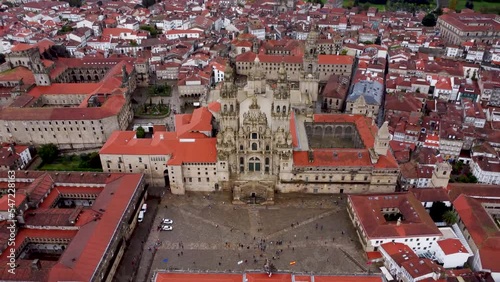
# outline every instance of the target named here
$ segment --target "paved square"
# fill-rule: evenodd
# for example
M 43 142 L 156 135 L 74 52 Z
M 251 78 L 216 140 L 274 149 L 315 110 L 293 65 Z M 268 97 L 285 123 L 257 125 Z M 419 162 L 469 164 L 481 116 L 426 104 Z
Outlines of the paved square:
M 179 196 L 169 195 L 164 198 L 158 212 L 149 241 L 159 240 L 160 244 L 153 261 L 149 277 L 158 269 L 193 271 L 235 271 L 262 270 L 266 258 L 270 259 L 279 271 L 308 272 L 319 274 L 341 274 L 366 273 L 367 269 L 366 260 L 352 225 L 349 220 L 345 206 L 346 199 L 345 195 L 320 195 L 280 194 L 276 195 L 276 204 L 272 206 L 237 206 L 230 204 L 230 193 L 205 194 L 191 193 L 187 196 Z M 173 231 L 156 231 L 162 217 L 174 220 Z

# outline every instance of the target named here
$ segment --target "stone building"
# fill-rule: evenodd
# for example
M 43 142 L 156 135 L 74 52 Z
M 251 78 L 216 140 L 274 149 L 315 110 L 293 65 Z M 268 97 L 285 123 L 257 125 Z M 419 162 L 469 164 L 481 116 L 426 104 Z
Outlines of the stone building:
M 0 122 L 5 125 L 0 128 L 0 142 L 14 142 L 33 145 L 52 143 L 56 144 L 63 148 L 94 148 L 102 146 L 113 131 L 126 129 L 133 116 L 130 101 L 130 94 L 136 87 L 137 83 L 134 59 L 76 59 L 60 58 L 56 61 L 42 60 L 40 53 L 39 46 L 24 44 L 17 45 L 13 52 L 7 56 L 7 61 L 14 67 L 13 71 L 22 75 L 21 81 L 16 85 L 24 85 L 25 81 L 31 84 L 18 88 L 12 95 L 12 102 L 0 111 Z M 5 74 L 0 73 L 0 82 Z
M 375 118 L 378 116 L 380 108 L 383 102 L 384 87 L 379 81 L 373 81 L 363 80 L 354 84 L 351 93 L 348 95 L 346 105 L 346 113 L 360 114 Z
M 351 76 L 354 58 L 350 56 L 332 54 L 338 45 L 337 39 L 326 40 L 324 39 L 319 39 L 319 32 L 313 29 L 308 35 L 303 47 L 303 54 L 295 54 L 283 52 L 269 52 L 269 48 L 264 46 L 265 53 L 247 52 L 236 57 L 236 73 L 242 75 L 250 75 L 254 61 L 258 60 L 261 64 L 266 76 L 269 80 L 277 80 L 279 75 L 280 66 L 283 65 L 287 74 L 287 79 L 294 84 L 298 83 L 304 72 L 317 75 L 321 83 L 325 83 L 332 74 Z
M 235 86 L 233 69 L 226 65 L 225 79 L 221 87 L 211 91 L 208 98 L 209 106 L 197 109 L 192 115 L 176 115 L 176 132 L 157 132 L 148 140 L 135 138 L 133 132 L 115 132 L 100 152 L 104 170 L 113 172 L 119 170 L 130 172 L 143 171 L 152 183 L 169 185 L 173 194 L 183 194 L 187 191 L 215 191 L 220 189 L 233 191 L 233 203 L 248 203 L 273 204 L 275 192 L 330 193 L 362 193 L 394 191 L 399 172 L 397 163 L 388 148 L 390 137 L 386 123 L 379 131 L 372 120 L 362 115 L 314 115 L 314 105 L 317 100 L 318 78 L 310 73 L 302 73 L 298 87 L 291 89 L 284 63 L 280 65 L 275 86 L 268 84 L 263 66 L 259 60 L 254 60 L 245 87 Z
M 344 106 L 345 100 L 347 96 L 349 88 L 349 77 L 345 76 L 337 75 L 332 75 L 329 79 L 322 92 L 322 108 L 329 112 L 335 112 L 339 113 L 343 110 Z
M 0 198 L 0 217 L 4 222 L 14 213 L 12 236 L 13 242 L 3 235 L 0 241 L 0 281 L 70 281 L 111 282 L 126 248 L 130 243 L 131 236 L 137 224 L 137 219 L 147 193 L 143 174 L 118 174 L 83 172 L 64 172 L 18 171 L 12 172 L 0 171 L 1 194 L 7 194 L 7 188 L 14 184 L 16 188 L 14 204 L 5 197 Z M 11 254 L 15 256 L 15 274 L 8 270 L 14 269 L 9 264 Z
M 494 14 L 468 13 L 451 13 L 440 16 L 437 21 L 437 27 L 439 30 L 443 39 L 452 44 L 457 45 L 467 41 L 481 42 L 487 44 L 491 44 L 496 42 L 500 36 L 500 29 L 499 16 Z

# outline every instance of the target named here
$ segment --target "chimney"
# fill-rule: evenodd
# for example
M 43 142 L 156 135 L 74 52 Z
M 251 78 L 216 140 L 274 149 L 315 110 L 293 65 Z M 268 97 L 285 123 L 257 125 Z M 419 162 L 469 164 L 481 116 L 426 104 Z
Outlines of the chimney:
M 397 221 L 397 226 L 400 226 L 401 224 L 401 217 L 399 217 Z
M 39 259 L 35 259 L 34 261 L 33 259 L 31 266 L 33 270 L 41 270 L 41 263 Z

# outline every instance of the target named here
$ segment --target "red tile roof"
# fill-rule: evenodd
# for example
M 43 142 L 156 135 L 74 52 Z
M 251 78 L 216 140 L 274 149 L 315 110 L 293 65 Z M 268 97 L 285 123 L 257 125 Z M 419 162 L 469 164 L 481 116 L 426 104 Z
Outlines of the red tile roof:
M 386 194 L 358 195 L 349 195 L 349 200 L 352 204 L 353 209 L 369 239 L 382 238 L 397 238 L 427 236 L 441 236 L 441 233 L 432 220 L 418 199 L 411 193 L 388 193 Z M 381 212 L 381 208 L 398 208 L 405 218 L 398 226 L 396 222 L 387 222 Z
M 357 115 L 335 114 L 315 114 L 313 118 L 315 123 L 354 123 L 363 142 L 366 148 L 372 148 L 374 144 L 375 137 L 378 130 L 372 119 L 367 117 L 363 115 Z
M 196 132 L 211 132 L 212 128 L 212 115 L 209 110 L 205 107 L 201 107 L 194 110 L 193 114 L 181 114 L 175 115 L 175 126 L 176 132 L 178 137 L 182 138 L 185 133 Z
M 484 207 L 482 202 L 486 203 L 490 200 L 486 198 L 475 198 L 462 194 L 452 203 L 461 220 L 466 227 L 475 244 L 479 250 L 482 268 L 487 269 L 493 272 L 500 272 L 500 260 L 497 259 L 500 257 L 500 230 Z
M 320 166 L 359 167 L 363 167 L 372 166 L 368 150 L 364 149 L 313 149 L 313 155 L 314 159 L 310 163 L 308 151 L 294 151 L 293 156 L 294 166 Z
M 212 103 L 208 104 L 208 109 L 212 112 L 216 113 L 220 112 L 221 108 L 221 104 L 218 102 L 210 102 Z
M 463 246 L 459 239 L 453 238 L 448 238 L 450 239 L 446 239 L 437 241 L 437 243 L 439 246 L 443 251 L 445 255 L 448 255 L 458 253 L 468 253 L 467 249 Z
M 152 138 L 147 138 L 141 139 L 135 138 L 135 131 L 115 131 L 110 137 L 99 153 L 105 155 L 107 154 L 112 155 L 171 155 L 168 165 L 179 165 L 183 163 L 216 163 L 216 138 L 209 138 L 202 134 L 184 134 L 182 139 L 178 138 L 175 132 L 156 132 Z
M 412 249 L 407 245 L 403 243 L 392 242 L 388 242 L 381 245 L 380 244 L 380 249 L 385 251 L 395 262 L 399 265 L 406 260 L 415 258 L 419 258 L 418 257 Z
M 95 120 L 117 115 L 121 110 L 125 104 L 125 99 L 123 94 L 127 89 L 121 88 L 122 80 L 122 67 L 124 66 L 129 74 L 133 69 L 133 65 L 129 60 L 123 59 L 103 61 L 99 60 L 90 60 L 66 59 L 62 58 L 56 62 L 62 64 L 69 66 L 75 65 L 79 67 L 87 65 L 93 66 L 98 65 L 112 66 L 100 82 L 96 83 L 55 83 L 49 86 L 35 86 L 27 95 L 23 95 L 17 98 L 10 107 L 4 108 L 0 113 L 0 119 L 5 120 L 65 120 L 69 119 L 82 120 Z M 63 107 L 59 108 L 43 107 L 30 107 L 40 96 L 46 94 L 54 94 L 58 95 L 73 94 L 80 94 L 87 95 L 86 99 L 77 107 L 71 108 Z M 89 97 L 94 94 L 112 94 L 101 107 L 95 107 L 87 108 L 87 104 Z
M 49 178 L 52 184 L 58 183 L 77 183 L 81 187 L 59 187 L 64 191 L 82 192 L 87 193 L 95 191 L 101 191 L 91 207 L 79 207 L 75 209 L 60 209 L 42 208 L 25 211 L 27 225 L 52 225 L 57 224 L 61 227 L 68 226 L 68 219 L 77 218 L 76 230 L 46 230 L 21 228 L 16 237 L 16 248 L 21 247 L 24 240 L 28 238 L 55 238 L 68 239 L 69 243 L 57 262 L 49 263 L 42 260 L 42 271 L 34 270 L 31 265 L 31 261 L 17 259 L 16 277 L 11 276 L 7 271 L 9 268 L 6 264 L 8 252 L 4 252 L 0 257 L 0 280 L 53 281 L 91 281 L 95 270 L 101 263 L 101 259 L 109 249 L 109 242 L 116 237 L 115 233 L 118 226 L 124 219 L 125 213 L 129 208 L 130 201 L 142 179 L 143 174 L 125 174 L 37 172 L 28 171 L 16 174 L 16 181 L 33 181 L 29 187 L 20 188 L 28 194 L 36 193 Z M 57 184 L 51 192 L 59 193 Z M 0 178 L 4 178 L 7 172 L 0 172 Z M 96 184 L 105 188 L 92 188 Z
M 442 188 L 412 188 L 408 190 L 414 194 L 416 198 L 422 202 L 439 202 L 437 201 L 445 202 L 449 202 L 451 201 L 446 190 Z
M 35 79 L 33 73 L 27 68 L 21 66 L 10 70 L 5 71 L 0 73 L 0 81 L 18 81 L 22 79 L 24 84 L 26 85 L 30 85 L 35 83 Z
M 318 64 L 341 65 L 352 65 L 355 59 L 351 56 L 343 55 L 318 55 Z
M 34 44 L 28 44 L 20 43 L 15 45 L 11 48 L 11 52 L 19 52 L 28 50 L 37 46 Z
M 14 193 L 14 198 L 7 196 L 0 197 L 0 211 L 6 212 L 7 211 L 11 209 L 12 204 L 14 204 L 17 209 L 23 202 L 26 198 L 26 195 L 25 195 L 21 193 L 16 193 L 15 195 Z M 10 206 L 9 204 L 10 202 Z
M 155 277 L 155 282 L 242 282 L 242 274 L 200 274 L 178 273 L 159 273 Z
M 290 274 L 274 274 L 270 277 L 265 273 L 247 273 L 246 276 L 247 282 L 264 282 L 269 281 L 284 282 L 288 282 L 292 281 L 292 275 Z

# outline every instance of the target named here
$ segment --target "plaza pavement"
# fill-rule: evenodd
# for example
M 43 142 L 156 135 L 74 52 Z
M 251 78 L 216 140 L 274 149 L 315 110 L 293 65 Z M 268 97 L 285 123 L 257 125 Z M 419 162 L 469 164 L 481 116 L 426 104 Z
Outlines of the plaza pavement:
M 367 265 L 365 255 L 362 251 L 353 227 L 347 215 L 345 195 L 322 195 L 280 194 L 276 195 L 276 204 L 272 206 L 256 206 L 252 205 L 238 206 L 230 204 L 230 194 L 226 192 L 214 193 L 189 193 L 183 196 L 165 195 L 160 205 L 148 238 L 144 245 L 135 281 L 149 281 L 155 270 L 174 270 L 194 272 L 205 271 L 238 272 L 255 270 L 262 271 L 265 259 L 270 259 L 279 271 L 321 274 L 362 274 L 376 269 Z M 157 227 L 163 217 L 174 219 L 173 231 L 158 231 Z

